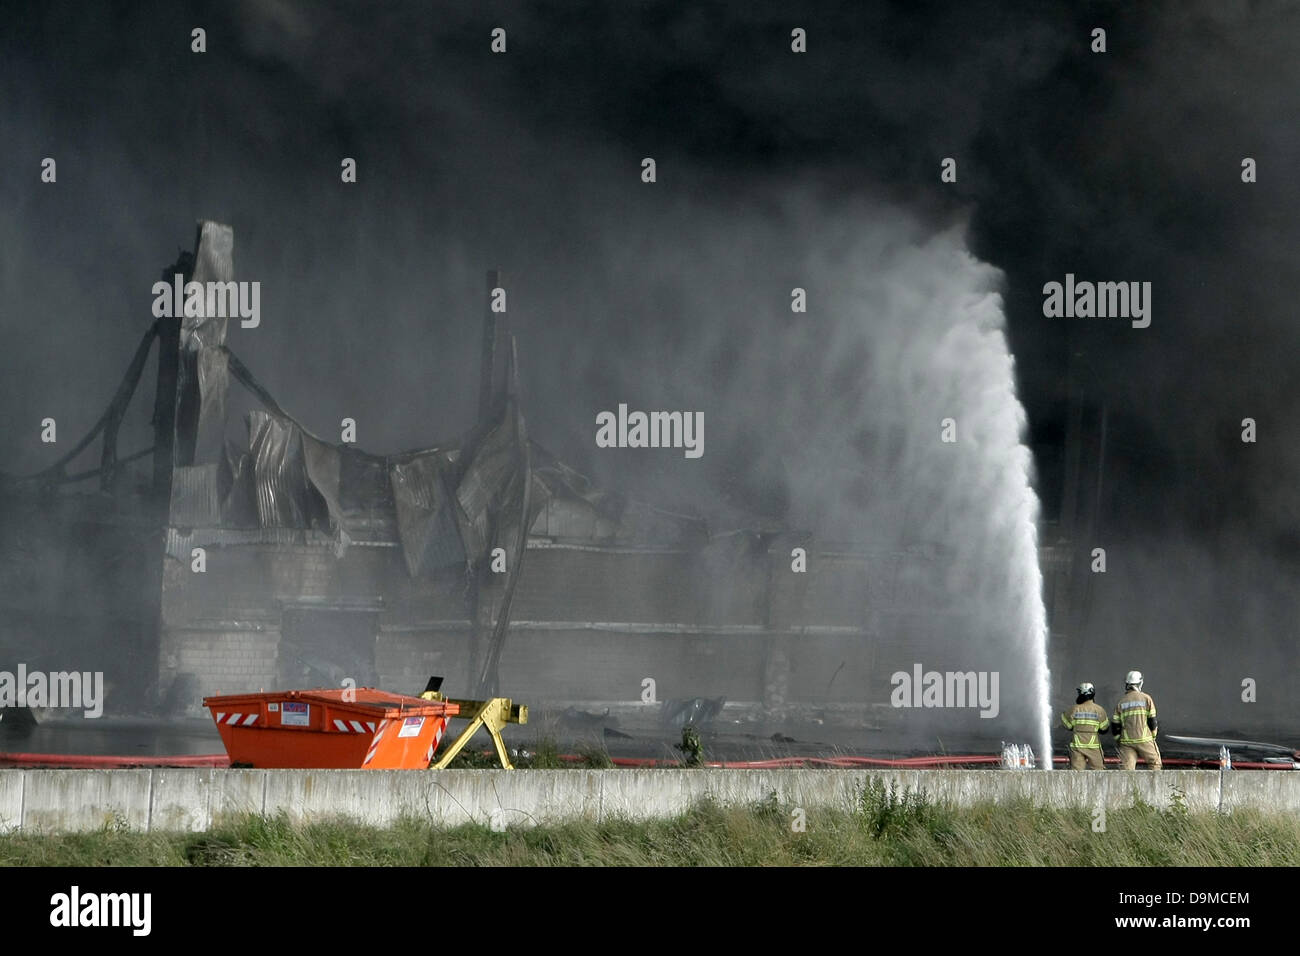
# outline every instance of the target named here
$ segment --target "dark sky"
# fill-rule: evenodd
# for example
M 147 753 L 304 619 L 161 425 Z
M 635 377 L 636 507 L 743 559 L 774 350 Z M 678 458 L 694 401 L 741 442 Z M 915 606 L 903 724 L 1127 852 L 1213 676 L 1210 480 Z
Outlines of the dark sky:
M 687 480 L 682 463 L 644 459 L 626 474 L 591 456 L 590 413 L 621 400 L 657 408 L 729 407 L 718 395 L 761 337 L 779 329 L 818 227 L 789 213 L 788 196 L 823 210 L 903 209 L 918 236 L 966 222 L 971 252 L 1002 271 L 1008 332 L 1049 512 L 1059 500 L 1070 369 L 1089 409 L 1107 408 L 1106 468 L 1097 523 L 1117 541 L 1142 541 L 1144 569 L 1175 597 L 1227 566 L 1265 569 L 1279 595 L 1300 565 L 1297 301 L 1300 10 L 1285 3 L 589 3 L 565 2 L 444 4 L 5 4 L 0 43 L 0 438 L 5 470 L 26 471 L 49 459 L 32 423 L 49 413 L 77 434 L 99 415 L 148 320 L 149 286 L 205 216 L 234 225 L 238 275 L 263 280 L 264 329 L 233 332 L 231 345 L 288 407 L 324 434 L 345 414 L 359 419 L 362 446 L 380 451 L 426 444 L 464 429 L 473 415 L 484 269 L 504 268 L 523 349 L 532 434 L 582 467 L 672 503 L 693 498 L 699 474 L 726 505 L 784 518 L 798 493 L 767 449 L 765 423 L 795 393 L 806 398 L 843 369 L 793 360 L 753 418 L 713 432 L 706 467 Z M 1152 282 L 1153 324 L 1139 331 L 1121 320 L 1044 318 L 1041 286 L 1070 272 L 1082 279 Z M 1283 626 L 1293 608 L 1278 597 L 1259 626 Z M 656 157 L 660 181 L 648 189 L 637 177 L 642 156 Z M 359 183 L 339 184 L 340 157 L 358 159 Z M 58 159 L 57 187 L 37 181 L 43 156 Z M 938 182 L 942 157 L 958 158 L 958 183 Z M 508 30 L 508 53 L 488 52 L 492 27 Z M 791 28 L 808 30 L 808 54 L 790 53 Z M 192 27 L 207 29 L 208 53 L 190 53 Z M 1258 420 L 1259 442 L 1239 441 L 1242 418 Z M 1259 182 L 1241 183 L 1241 159 L 1257 159 Z M 1089 51 L 1091 28 L 1106 28 L 1108 52 Z

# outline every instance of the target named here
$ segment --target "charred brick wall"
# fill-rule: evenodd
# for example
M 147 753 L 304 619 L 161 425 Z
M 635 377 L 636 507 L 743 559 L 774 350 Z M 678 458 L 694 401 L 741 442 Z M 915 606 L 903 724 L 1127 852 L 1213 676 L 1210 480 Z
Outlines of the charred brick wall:
M 738 701 L 857 700 L 873 677 L 874 649 L 868 637 L 877 607 L 887 608 L 889 589 L 872 582 L 890 578 L 893 559 L 811 553 L 805 574 L 792 572 L 789 549 L 741 541 L 693 552 L 534 546 L 527 553 L 511 615 L 513 623 L 501 661 L 501 687 L 527 701 L 638 701 L 645 677 L 655 679 L 657 697 L 722 696 Z M 282 686 L 285 665 L 280 652 L 286 608 L 369 609 L 376 612 L 372 667 L 381 687 L 415 693 L 430 674 L 441 674 L 457 692 L 472 681 L 468 667 L 473 641 L 464 570 L 452 568 L 411 579 L 397 548 L 351 546 L 339 557 L 328 541 L 290 545 L 246 544 L 207 548 L 205 572 L 168 557 L 164 574 L 160 687 L 166 688 L 182 674 L 193 674 L 199 695 Z M 500 604 L 504 575 L 490 581 L 482 596 L 488 620 Z

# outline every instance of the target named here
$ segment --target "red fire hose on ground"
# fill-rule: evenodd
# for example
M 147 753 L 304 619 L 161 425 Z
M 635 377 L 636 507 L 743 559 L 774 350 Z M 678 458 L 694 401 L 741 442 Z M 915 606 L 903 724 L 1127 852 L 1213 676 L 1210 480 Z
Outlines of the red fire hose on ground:
M 163 756 L 141 757 L 0 752 L 0 768 L 116 769 L 171 768 L 213 767 L 225 768 L 230 766 L 229 757 L 224 754 L 181 756 Z

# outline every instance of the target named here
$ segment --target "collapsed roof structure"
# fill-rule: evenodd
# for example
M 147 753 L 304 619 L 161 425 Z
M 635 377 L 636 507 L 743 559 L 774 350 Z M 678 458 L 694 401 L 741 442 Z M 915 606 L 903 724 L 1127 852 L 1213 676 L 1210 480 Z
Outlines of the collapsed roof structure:
M 16 520 L 0 529 L 0 652 L 15 644 L 30 662 L 73 656 L 79 670 L 99 664 L 112 675 L 106 710 L 130 714 L 158 706 L 196 714 L 203 695 L 278 687 L 370 685 L 414 692 L 435 672 L 473 695 L 506 691 L 545 711 L 575 706 L 631 714 L 664 699 L 727 698 L 729 710 L 767 717 L 793 713 L 862 728 L 890 720 L 888 677 L 898 659 L 956 666 L 963 611 L 943 589 L 943 552 L 933 549 L 868 553 L 840 547 L 815 552 L 809 535 L 774 527 L 713 533 L 701 518 L 674 514 L 597 487 L 528 435 L 519 385 L 517 348 L 504 314 L 486 311 L 478 421 L 453 442 L 383 456 L 323 439 L 282 407 L 226 343 L 227 315 L 158 316 L 142 339 L 110 406 L 89 433 L 49 468 L 24 478 L 0 477 L 0 497 L 36 496 L 44 525 Z M 231 283 L 234 275 L 231 227 L 201 221 L 195 247 L 162 273 L 164 282 Z M 151 448 L 118 455 L 118 431 L 156 339 L 159 347 Z M 234 385 L 254 397 L 245 442 L 230 441 L 226 423 Z M 67 469 L 100 437 L 100 467 L 72 474 Z M 57 488 L 98 479 L 98 495 L 59 496 Z M 53 574 L 29 576 L 33 548 L 43 549 Z M 807 552 L 806 573 L 790 573 L 793 548 Z M 64 515 L 51 534 L 49 515 Z
M 501 318 L 491 312 L 485 328 L 483 387 L 479 423 L 453 443 L 382 456 L 321 439 L 285 410 L 226 344 L 228 315 L 201 313 L 159 317 L 145 333 L 109 406 L 87 434 L 50 466 L 22 478 L 0 474 L 0 490 L 12 499 L 32 491 L 48 502 L 57 488 L 97 479 L 103 495 L 120 491 L 129 465 L 152 457 L 153 474 L 136 514 L 157 516 L 165 526 L 164 554 L 188 564 L 197 549 L 328 544 L 337 559 L 351 547 L 398 547 L 410 578 L 450 571 L 466 578 L 472 596 L 494 552 L 504 570 L 500 604 L 477 678 L 481 691 L 491 690 L 530 527 L 600 543 L 698 545 L 708 537 L 703 523 L 604 492 L 528 438 L 520 406 L 515 344 Z M 224 224 L 199 222 L 194 253 L 183 253 L 162 277 L 209 287 L 233 282 L 233 230 Z M 153 416 L 154 446 L 123 456 L 118 451 L 118 432 L 157 339 L 158 379 Z M 232 381 L 246 389 L 262 407 L 249 413 L 247 446 L 238 447 L 226 438 L 226 405 Z M 70 474 L 68 469 L 99 438 L 102 444 L 99 468 Z
M 103 491 L 114 489 L 126 464 L 153 455 L 153 494 L 166 500 L 166 555 L 187 564 L 197 548 L 328 543 L 338 559 L 352 546 L 398 547 L 410 578 L 451 570 L 466 577 L 473 593 L 493 554 L 503 571 L 502 596 L 478 675 L 479 692 L 495 693 L 497 667 L 523 559 L 527 529 L 539 524 L 601 543 L 701 543 L 707 535 L 703 523 L 601 491 L 528 437 L 520 405 L 515 341 L 496 314 L 490 312 L 485 331 L 483 388 L 479 422 L 466 434 L 446 445 L 382 456 L 320 438 L 287 412 L 226 344 L 228 314 L 206 310 L 174 317 L 162 316 L 147 330 L 109 407 L 88 434 L 51 466 L 25 478 L 0 477 L 10 492 L 25 484 L 44 488 L 98 477 Z M 233 229 L 205 220 L 198 224 L 195 250 L 164 271 L 163 278 L 206 287 L 233 282 Z M 118 456 L 117 433 L 156 338 L 160 346 L 154 447 L 123 457 Z M 225 437 L 227 397 L 233 379 L 262 405 L 247 415 L 248 443 L 240 448 Z M 100 468 L 70 475 L 66 467 L 102 435 Z

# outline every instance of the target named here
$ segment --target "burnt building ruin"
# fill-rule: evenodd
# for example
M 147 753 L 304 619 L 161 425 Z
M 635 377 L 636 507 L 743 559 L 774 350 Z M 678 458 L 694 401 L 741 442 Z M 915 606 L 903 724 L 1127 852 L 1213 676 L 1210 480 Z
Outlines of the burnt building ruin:
M 505 692 L 542 712 L 570 707 L 632 715 L 669 698 L 725 697 L 730 713 L 757 720 L 799 718 L 857 728 L 889 726 L 889 675 L 903 659 L 942 669 L 964 666 L 952 638 L 964 613 L 943 590 L 945 554 L 932 548 L 874 553 L 820 541 L 785 527 L 715 528 L 698 516 L 677 515 L 595 485 L 552 455 L 526 429 L 517 347 L 504 314 L 486 311 L 478 422 L 453 442 L 394 454 L 373 454 L 314 435 L 277 402 L 226 343 L 227 318 L 211 314 L 158 319 L 148 328 L 106 413 L 77 445 L 38 475 L 2 479 L 8 517 L 0 531 L 0 650 L 35 666 L 103 669 L 109 677 L 107 713 L 198 713 L 205 694 L 355 683 L 416 693 L 430 674 L 443 674 L 459 694 Z M 163 281 L 232 282 L 233 230 L 221 224 L 201 222 L 194 249 L 163 272 Z M 152 447 L 119 455 L 117 430 L 157 341 Z M 256 400 L 239 443 L 227 435 L 228 400 L 238 387 Z M 69 470 L 99 440 L 99 467 Z M 789 573 L 795 548 L 807 551 L 807 573 Z

